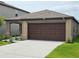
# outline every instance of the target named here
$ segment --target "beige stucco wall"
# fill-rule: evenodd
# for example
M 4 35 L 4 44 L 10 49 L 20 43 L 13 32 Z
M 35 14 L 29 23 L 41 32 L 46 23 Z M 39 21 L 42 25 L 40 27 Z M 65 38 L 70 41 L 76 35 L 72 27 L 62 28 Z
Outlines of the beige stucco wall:
M 10 35 L 11 33 L 10 34 L 11 30 L 11 26 L 9 22 L 6 22 L 6 29 L 7 29 L 5 33 L 6 35 Z
M 72 43 L 72 39 L 78 34 L 78 25 L 75 21 L 71 19 L 67 19 L 66 22 L 66 43 L 69 39 Z
M 66 22 L 66 42 L 68 42 L 70 40 L 72 43 L 72 20 L 71 19 L 67 19 Z
M 61 20 L 55 20 L 57 19 L 53 20 L 55 19 L 51 20 L 36 20 L 30 21 L 30 20 L 26 22 L 31 23 L 65 23 L 65 20 L 59 19 Z
M 26 21 L 22 21 L 22 31 L 21 35 L 22 39 L 28 39 L 28 23 Z

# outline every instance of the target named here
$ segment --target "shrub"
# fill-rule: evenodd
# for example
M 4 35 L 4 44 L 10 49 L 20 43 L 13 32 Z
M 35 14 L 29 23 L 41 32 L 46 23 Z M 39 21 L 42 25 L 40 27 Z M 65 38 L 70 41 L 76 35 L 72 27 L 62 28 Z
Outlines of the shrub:
M 4 16 L 0 16 L 0 27 L 3 23 L 4 24 L 5 17 Z
M 0 41 L 11 38 L 11 36 L 3 35 L 0 34 Z
M 0 34 L 0 41 L 4 39 L 5 37 L 5 36 Z
M 7 39 L 11 38 L 11 36 L 5 36 L 5 39 Z

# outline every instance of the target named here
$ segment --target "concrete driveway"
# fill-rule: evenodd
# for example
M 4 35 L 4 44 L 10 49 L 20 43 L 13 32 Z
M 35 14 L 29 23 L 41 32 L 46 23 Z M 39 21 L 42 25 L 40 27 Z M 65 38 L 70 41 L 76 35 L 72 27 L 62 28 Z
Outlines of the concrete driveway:
M 26 41 L 22 41 L 8 45 L 2 46 L 0 46 L 0 58 L 28 58 L 26 57 L 30 58 L 28 57 L 33 58 L 43 58 L 44 57 L 54 49 L 59 45 L 63 43 L 63 42 L 50 41 L 46 41 L 32 40 L 24 40 Z

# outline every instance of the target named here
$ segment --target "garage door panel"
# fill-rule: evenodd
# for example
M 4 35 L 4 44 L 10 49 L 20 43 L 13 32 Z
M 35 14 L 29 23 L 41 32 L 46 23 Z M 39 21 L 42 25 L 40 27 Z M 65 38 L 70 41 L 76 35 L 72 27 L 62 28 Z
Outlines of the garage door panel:
M 39 40 L 37 39 L 44 40 L 50 40 L 63 41 L 65 40 L 65 24 L 63 23 L 52 23 L 54 24 L 50 23 L 30 23 L 29 26 L 29 39 L 35 39 Z

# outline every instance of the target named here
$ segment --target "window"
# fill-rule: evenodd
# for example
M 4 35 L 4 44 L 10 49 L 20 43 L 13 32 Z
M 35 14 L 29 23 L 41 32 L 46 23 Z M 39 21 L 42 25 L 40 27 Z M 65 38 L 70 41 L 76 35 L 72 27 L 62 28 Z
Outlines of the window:
M 15 14 L 15 17 L 19 16 L 17 15 L 19 14 Z

